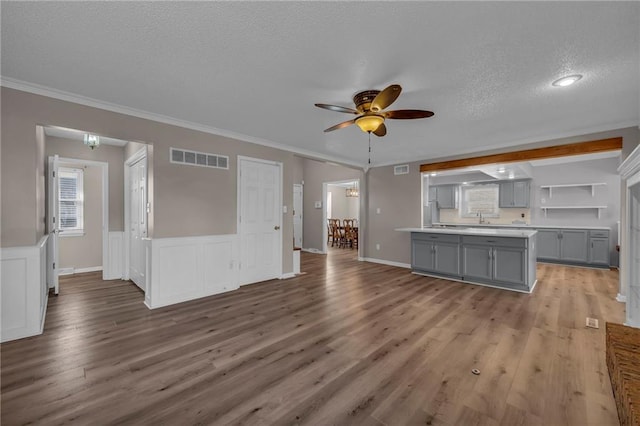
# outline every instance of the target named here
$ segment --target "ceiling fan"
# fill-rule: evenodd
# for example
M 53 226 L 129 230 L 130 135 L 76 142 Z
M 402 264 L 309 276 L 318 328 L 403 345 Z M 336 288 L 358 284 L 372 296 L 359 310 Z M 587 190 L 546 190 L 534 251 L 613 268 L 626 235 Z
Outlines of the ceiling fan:
M 432 111 L 410 109 L 402 110 L 382 111 L 395 101 L 401 93 L 402 89 L 400 85 L 395 84 L 387 87 L 381 91 L 377 90 L 367 90 L 359 92 L 353 96 L 353 101 L 355 105 L 355 109 L 334 105 L 315 103 L 317 107 L 334 111 L 358 115 L 356 118 L 338 124 L 324 130 L 324 132 L 328 132 L 346 127 L 355 124 L 364 132 L 372 133 L 379 137 L 385 136 L 387 131 L 384 123 L 386 119 L 412 119 L 427 118 L 434 115 Z

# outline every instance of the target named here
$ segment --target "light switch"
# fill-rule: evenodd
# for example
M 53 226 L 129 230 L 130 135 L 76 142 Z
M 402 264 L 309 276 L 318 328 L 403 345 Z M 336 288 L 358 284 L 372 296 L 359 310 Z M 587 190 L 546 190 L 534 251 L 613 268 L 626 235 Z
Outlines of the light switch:
M 379 207 L 376 209 L 376 213 L 379 214 L 381 213 L 381 209 Z

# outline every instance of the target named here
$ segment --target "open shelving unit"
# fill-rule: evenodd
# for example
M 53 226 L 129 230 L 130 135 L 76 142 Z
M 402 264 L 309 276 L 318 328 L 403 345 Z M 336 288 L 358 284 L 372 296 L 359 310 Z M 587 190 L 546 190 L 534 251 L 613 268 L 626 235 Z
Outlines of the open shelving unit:
M 567 210 L 572 209 L 596 209 L 597 211 L 597 216 L 599 220 L 600 218 L 601 210 L 607 208 L 607 206 L 542 206 L 541 208 L 544 212 L 545 217 L 547 217 L 547 214 L 548 210 L 561 209 Z
M 604 186 L 607 184 L 603 182 L 599 182 L 595 183 L 585 183 L 569 184 L 547 185 L 543 185 L 539 187 L 542 189 L 549 189 L 549 198 L 553 198 L 553 188 L 561 188 L 584 187 L 591 187 L 591 194 L 593 198 L 595 195 L 595 186 Z

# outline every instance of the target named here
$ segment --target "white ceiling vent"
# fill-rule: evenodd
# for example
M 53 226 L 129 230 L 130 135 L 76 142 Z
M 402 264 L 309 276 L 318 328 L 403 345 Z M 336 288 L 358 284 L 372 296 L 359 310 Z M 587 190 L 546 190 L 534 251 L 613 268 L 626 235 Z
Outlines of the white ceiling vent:
M 172 148 L 170 148 L 170 162 L 174 163 L 205 167 L 224 169 L 229 169 L 229 157 L 219 155 Z
M 400 175 L 409 174 L 409 165 L 397 165 L 399 166 L 394 166 L 394 175 Z

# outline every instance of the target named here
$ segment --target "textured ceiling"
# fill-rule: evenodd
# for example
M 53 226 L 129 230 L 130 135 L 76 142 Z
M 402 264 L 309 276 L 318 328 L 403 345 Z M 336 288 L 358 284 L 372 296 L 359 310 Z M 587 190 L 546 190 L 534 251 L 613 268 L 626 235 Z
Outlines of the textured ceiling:
M 248 140 L 286 146 L 295 151 L 363 166 L 367 161 L 367 135 L 354 126 L 326 134 L 322 130 L 353 116 L 315 108 L 317 102 L 350 106 L 353 93 L 366 89 L 380 89 L 397 82 L 405 89 L 391 109 L 428 109 L 437 113 L 433 118 L 409 121 L 387 120 L 388 136 L 372 139 L 373 165 L 435 158 L 639 124 L 640 28 L 640 2 L 628 2 L 244 2 L 2 2 L 2 76 L 4 85 L 28 83 L 185 121 Z M 554 79 L 578 72 L 585 77 L 572 87 L 556 88 L 549 85 Z

